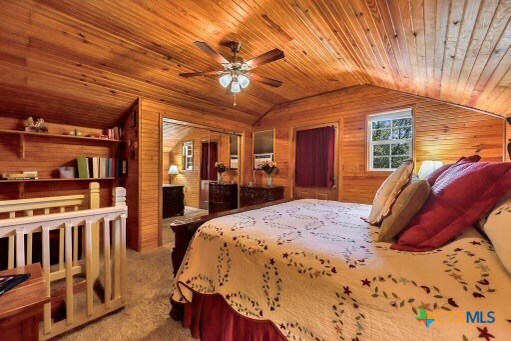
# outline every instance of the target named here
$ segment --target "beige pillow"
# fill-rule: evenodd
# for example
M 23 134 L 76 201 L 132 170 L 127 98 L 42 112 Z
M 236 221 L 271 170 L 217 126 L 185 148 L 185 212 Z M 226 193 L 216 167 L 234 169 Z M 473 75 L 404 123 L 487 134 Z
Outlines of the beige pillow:
M 384 218 L 389 215 L 393 204 L 404 188 L 410 183 L 414 167 L 414 162 L 410 160 L 406 161 L 388 177 L 378 190 L 373 201 L 372 208 L 367 221 L 373 225 L 379 225 Z
M 428 199 L 431 192 L 431 188 L 427 180 L 421 180 L 412 183 L 406 187 L 398 197 L 393 206 L 390 215 L 385 218 L 382 222 L 377 241 L 390 241 L 399 233 L 403 230 L 424 205 Z
M 511 199 L 510 199 L 492 211 L 483 227 L 484 232 L 491 241 L 498 256 L 504 266 L 511 275 L 511 237 L 510 233 L 511 229 Z

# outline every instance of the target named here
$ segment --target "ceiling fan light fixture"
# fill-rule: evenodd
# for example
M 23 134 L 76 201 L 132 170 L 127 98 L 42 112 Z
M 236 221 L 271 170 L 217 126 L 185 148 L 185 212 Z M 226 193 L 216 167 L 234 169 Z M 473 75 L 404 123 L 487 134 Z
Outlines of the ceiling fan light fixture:
M 240 92 L 241 91 L 241 87 L 239 82 L 236 79 L 232 81 L 231 86 L 231 92 L 235 94 Z
M 242 89 L 246 88 L 250 83 L 250 78 L 247 76 L 243 74 L 242 74 L 238 76 L 238 81 Z
M 232 76 L 228 73 L 223 75 L 219 78 L 220 85 L 221 84 L 225 89 L 230 84 L 232 80 Z

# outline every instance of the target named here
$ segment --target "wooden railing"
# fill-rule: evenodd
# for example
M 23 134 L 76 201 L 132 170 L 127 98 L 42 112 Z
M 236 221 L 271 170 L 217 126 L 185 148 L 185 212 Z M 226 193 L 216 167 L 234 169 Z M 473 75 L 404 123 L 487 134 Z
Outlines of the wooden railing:
M 20 266 L 31 263 L 33 242 L 31 236 L 35 233 L 41 233 L 43 274 L 47 284 L 48 294 L 52 295 L 52 301 L 44 306 L 44 320 L 39 339 L 48 339 L 123 307 L 126 299 L 126 227 L 127 209 L 125 201 L 125 188 L 115 188 L 113 192 L 113 207 L 78 210 L 78 207 L 84 203 L 85 196 L 73 196 L 49 198 L 15 200 L 0 202 L 0 212 L 9 212 L 10 219 L 0 219 L 0 238 L 9 238 L 8 267 Z M 79 290 L 74 282 L 75 276 L 85 276 L 85 291 L 86 309 L 82 311 L 75 311 L 74 304 L 76 295 Z M 58 250 L 50 250 L 50 235 L 51 231 L 59 231 L 59 258 L 58 265 L 52 266 L 50 262 L 50 253 Z M 52 306 L 60 303 L 65 302 L 65 319 L 57 322 L 52 321 Z M 52 284 L 58 281 L 66 282 L 62 300 L 52 293 Z M 90 203 L 97 199 L 99 204 L 99 185 L 94 182 L 91 186 Z M 98 302 L 94 300 L 94 283 L 102 283 L 103 290 Z M 78 254 L 80 234 L 82 238 L 83 255 Z M 45 212 L 41 215 L 32 215 L 35 209 Z M 15 212 L 24 211 L 24 217 L 17 217 Z M 50 213 L 51 209 L 57 207 L 61 213 Z M 102 249 L 103 263 L 99 261 L 100 249 Z M 65 212 L 67 207 L 73 207 L 73 211 Z M 103 277 L 99 278 L 102 269 Z M 102 239 L 102 247 L 98 243 Z M 102 231 L 102 238 L 98 236 Z

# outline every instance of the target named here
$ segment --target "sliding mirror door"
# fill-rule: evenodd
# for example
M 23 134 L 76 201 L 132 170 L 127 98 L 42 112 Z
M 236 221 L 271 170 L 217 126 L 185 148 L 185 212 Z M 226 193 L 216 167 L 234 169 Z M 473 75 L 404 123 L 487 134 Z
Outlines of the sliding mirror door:
M 162 197 L 164 228 L 171 222 L 177 219 L 188 219 L 228 209 L 236 208 L 238 201 L 238 187 L 239 177 L 238 168 L 241 158 L 239 153 L 241 140 L 240 135 L 214 131 L 204 127 L 179 123 L 163 119 L 163 151 L 162 160 L 163 184 Z M 213 210 L 211 206 L 211 198 L 215 199 Z M 212 190 L 219 193 L 212 196 Z

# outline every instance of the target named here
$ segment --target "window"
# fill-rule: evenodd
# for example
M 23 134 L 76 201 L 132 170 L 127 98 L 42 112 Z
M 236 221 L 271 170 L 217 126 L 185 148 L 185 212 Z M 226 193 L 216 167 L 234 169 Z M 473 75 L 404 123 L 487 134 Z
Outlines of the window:
M 369 169 L 372 171 L 391 171 L 396 169 L 406 160 L 412 159 L 413 154 L 413 118 L 411 109 L 407 109 L 394 112 L 371 115 L 368 117 L 369 161 Z
M 193 141 L 183 142 L 183 170 L 193 170 L 193 162 L 194 164 L 193 155 Z

